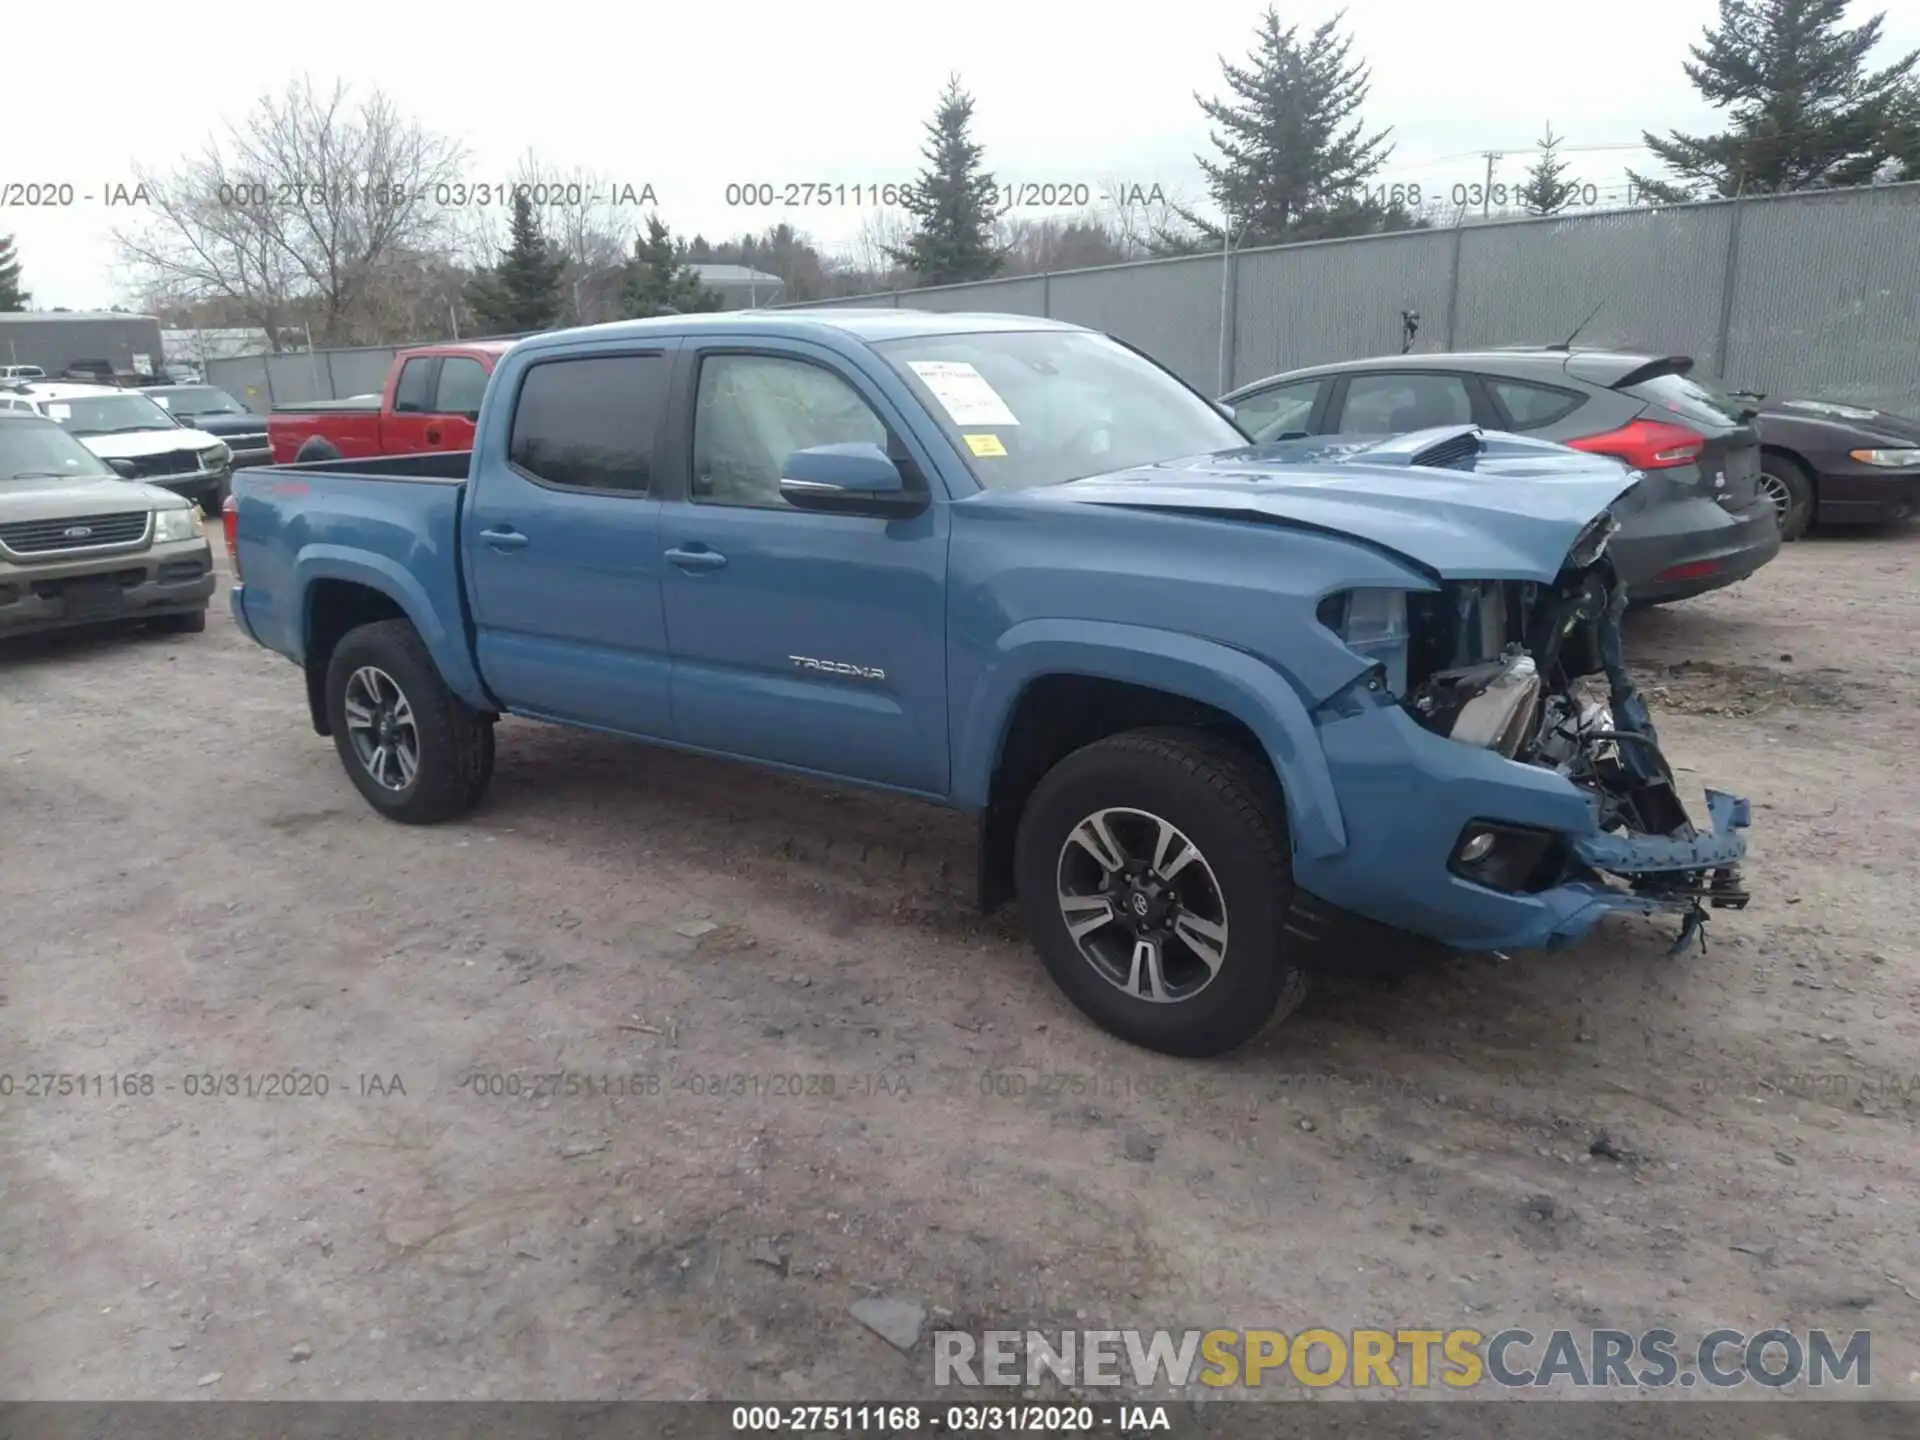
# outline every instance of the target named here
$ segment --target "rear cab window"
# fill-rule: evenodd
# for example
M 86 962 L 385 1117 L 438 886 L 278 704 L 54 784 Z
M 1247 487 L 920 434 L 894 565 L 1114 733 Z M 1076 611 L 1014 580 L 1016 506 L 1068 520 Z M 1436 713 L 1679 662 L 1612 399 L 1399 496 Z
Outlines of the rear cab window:
M 539 361 L 527 370 L 519 388 L 509 443 L 509 463 L 526 477 L 551 486 L 643 496 L 650 491 L 656 438 L 665 409 L 672 365 L 662 352 L 643 352 Z
M 435 375 L 439 362 L 438 357 L 419 357 L 405 362 L 395 391 L 394 408 L 395 413 L 426 413 L 430 400 Z

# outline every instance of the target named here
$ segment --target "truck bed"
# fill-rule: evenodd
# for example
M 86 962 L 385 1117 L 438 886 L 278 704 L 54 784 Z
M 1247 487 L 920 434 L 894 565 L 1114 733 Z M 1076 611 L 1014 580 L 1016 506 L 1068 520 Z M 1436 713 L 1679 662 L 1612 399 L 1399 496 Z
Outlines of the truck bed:
M 426 644 L 448 685 L 472 703 L 488 703 L 473 661 L 462 576 L 461 523 L 471 452 L 437 452 L 364 459 L 253 467 L 235 472 L 232 487 L 242 583 L 234 588 L 234 618 L 258 642 L 299 663 L 305 660 L 308 618 L 300 599 L 314 582 L 333 580 L 370 586 L 396 598 Z

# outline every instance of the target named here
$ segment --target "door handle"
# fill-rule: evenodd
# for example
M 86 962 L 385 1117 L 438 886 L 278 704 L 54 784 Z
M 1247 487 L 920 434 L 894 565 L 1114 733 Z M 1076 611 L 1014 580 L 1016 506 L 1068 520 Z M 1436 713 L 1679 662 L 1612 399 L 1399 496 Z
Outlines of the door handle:
M 437 427 L 428 427 L 425 432 L 425 439 L 430 444 L 436 444 L 440 442 L 442 431 Z
M 665 551 L 666 559 L 683 570 L 690 571 L 716 570 L 725 566 L 728 560 L 722 553 L 708 549 L 688 549 L 676 548 Z
M 528 545 L 529 541 L 528 537 L 508 527 L 483 530 L 480 537 L 497 551 L 518 550 Z

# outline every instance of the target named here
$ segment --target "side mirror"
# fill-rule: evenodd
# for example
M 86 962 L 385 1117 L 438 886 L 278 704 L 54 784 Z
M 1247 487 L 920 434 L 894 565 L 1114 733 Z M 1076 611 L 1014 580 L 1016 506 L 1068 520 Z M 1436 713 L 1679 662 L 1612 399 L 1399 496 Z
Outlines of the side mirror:
M 1236 411 L 1233 406 L 1222 401 L 1215 401 L 1216 407 L 1224 417 L 1231 421 L 1237 421 Z
M 927 495 L 907 488 L 899 467 L 883 450 L 868 441 L 811 447 L 791 454 L 783 466 L 780 488 L 781 496 L 796 508 L 814 511 L 896 517 L 915 514 L 926 507 Z
M 122 478 L 132 480 L 138 477 L 137 468 L 132 460 L 124 458 L 111 458 L 105 462 L 114 472 Z

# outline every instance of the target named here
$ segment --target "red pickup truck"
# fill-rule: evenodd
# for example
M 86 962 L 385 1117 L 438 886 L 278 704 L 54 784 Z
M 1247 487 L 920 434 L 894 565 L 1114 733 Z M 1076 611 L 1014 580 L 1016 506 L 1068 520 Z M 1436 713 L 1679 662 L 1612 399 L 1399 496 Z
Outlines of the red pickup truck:
M 493 369 L 512 341 L 427 346 L 403 350 L 396 355 L 381 395 L 277 406 L 268 414 L 267 430 L 274 463 L 284 463 L 471 449 L 480 402 Z

